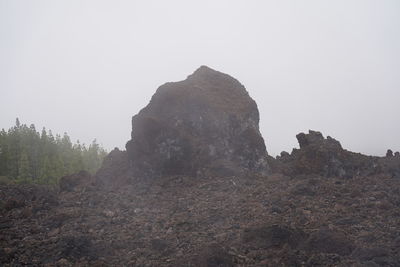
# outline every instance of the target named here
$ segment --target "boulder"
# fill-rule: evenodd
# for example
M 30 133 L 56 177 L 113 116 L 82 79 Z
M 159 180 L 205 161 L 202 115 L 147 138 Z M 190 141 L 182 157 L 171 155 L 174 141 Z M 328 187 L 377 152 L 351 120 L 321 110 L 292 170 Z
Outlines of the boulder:
M 259 112 L 255 101 L 251 98 L 243 85 L 231 76 L 214 70 L 203 65 L 184 81 L 167 83 L 158 88 L 148 105 L 132 118 L 132 128 L 131 139 L 126 145 L 128 156 L 132 164 L 135 175 L 148 176 L 152 177 L 166 175 L 188 175 L 192 176 L 205 175 L 229 176 L 250 172 L 266 174 L 269 169 L 266 159 L 267 153 L 264 141 L 259 131 Z

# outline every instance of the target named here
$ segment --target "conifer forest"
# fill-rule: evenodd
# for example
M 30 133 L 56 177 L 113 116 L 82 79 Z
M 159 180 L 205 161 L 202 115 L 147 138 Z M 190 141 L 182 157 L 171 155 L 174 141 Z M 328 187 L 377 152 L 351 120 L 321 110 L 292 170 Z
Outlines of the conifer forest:
M 41 132 L 37 131 L 33 123 L 29 126 L 20 123 L 18 117 L 14 126 L 7 130 L 2 129 L 0 133 L 0 183 L 28 183 L 51 184 L 57 184 L 61 177 L 67 175 L 77 172 L 81 170 L 85 170 L 93 174 L 101 165 L 102 161 L 106 154 L 106 150 L 99 145 L 95 138 L 90 145 L 82 144 L 78 141 L 74 144 L 66 132 L 62 135 L 57 134 L 54 136 L 51 130 L 42 129 Z

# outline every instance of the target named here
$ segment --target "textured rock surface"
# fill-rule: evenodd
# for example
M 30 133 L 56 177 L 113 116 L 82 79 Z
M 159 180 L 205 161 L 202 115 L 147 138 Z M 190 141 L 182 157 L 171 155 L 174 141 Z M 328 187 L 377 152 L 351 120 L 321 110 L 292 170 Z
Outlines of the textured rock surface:
M 294 178 L 280 175 L 270 175 L 266 177 L 205 177 L 201 179 L 185 176 L 163 177 L 164 179 L 149 179 L 145 189 L 136 184 L 123 187 L 116 191 L 102 190 L 91 185 L 79 190 L 58 192 L 39 186 L 24 185 L 0 186 L 0 266 L 232 266 L 400 266 L 400 210 L 400 179 L 384 175 L 353 178 L 349 179 L 299 176 Z M 298 189 L 307 188 L 311 194 Z M 6 205 L 11 202 L 18 205 Z
M 366 176 L 384 173 L 394 177 L 400 177 L 400 158 L 387 153 L 386 157 L 367 156 L 359 153 L 356 153 L 343 149 L 340 142 L 330 137 L 324 138 L 320 132 L 310 130 L 308 134 L 302 133 L 295 135 L 299 143 L 300 149 L 293 149 L 291 154 L 284 151 L 275 159 L 268 157 L 268 161 L 273 171 L 278 172 L 293 176 L 300 175 L 315 175 L 329 177 L 335 177 L 350 178 L 356 176 Z
M 202 66 L 185 80 L 179 82 L 167 83 L 158 88 L 148 105 L 132 118 L 132 138 L 126 145 L 128 155 L 133 164 L 135 172 L 141 175 L 146 174 L 150 176 L 183 174 L 192 176 L 208 174 L 227 176 L 249 172 L 267 173 L 268 169 L 266 158 L 267 153 L 263 139 L 259 131 L 259 113 L 255 101 L 251 99 L 244 86 L 235 79 L 227 75 L 204 66 Z
M 290 175 L 297 175 L 301 174 L 308 175 L 313 174 L 328 177 L 352 177 L 358 175 L 371 175 L 380 172 L 379 165 L 379 157 L 366 156 L 361 154 L 348 151 L 342 148 L 340 142 L 330 137 L 324 138 L 320 132 L 310 130 L 308 134 L 302 133 L 295 135 L 299 143 L 300 149 L 293 149 L 292 153 L 282 152 L 281 156 L 277 157 L 278 162 L 275 162 L 277 170 Z

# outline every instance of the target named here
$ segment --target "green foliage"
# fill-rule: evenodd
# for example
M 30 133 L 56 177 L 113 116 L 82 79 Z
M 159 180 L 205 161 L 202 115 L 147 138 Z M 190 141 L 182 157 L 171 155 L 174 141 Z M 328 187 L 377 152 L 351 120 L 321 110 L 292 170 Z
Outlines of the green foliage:
M 107 153 L 95 140 L 87 147 L 79 143 L 73 144 L 66 132 L 62 137 L 59 135 L 53 136 L 52 132 L 43 128 L 41 133 L 37 132 L 35 127 L 32 123 L 29 127 L 27 125 L 21 124 L 17 117 L 15 126 L 6 131 L 3 128 L 0 132 L 0 183 L 4 184 L 13 183 L 29 183 L 56 184 L 62 176 L 68 175 L 79 171 L 84 170 L 94 173 L 99 169 L 103 160 Z
M 18 169 L 18 175 L 17 180 L 24 183 L 28 183 L 31 182 L 32 177 L 31 174 L 29 161 L 27 153 L 24 151 L 21 152 L 20 157 Z

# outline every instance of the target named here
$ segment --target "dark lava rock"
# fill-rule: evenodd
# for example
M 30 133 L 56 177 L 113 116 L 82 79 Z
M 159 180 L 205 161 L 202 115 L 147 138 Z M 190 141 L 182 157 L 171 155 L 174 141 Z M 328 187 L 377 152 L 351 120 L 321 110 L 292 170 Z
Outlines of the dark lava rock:
M 153 250 L 158 251 L 163 251 L 168 248 L 168 242 L 164 241 L 166 240 L 158 239 L 154 239 L 152 240 L 151 241 L 151 246 Z
M 96 183 L 105 187 L 126 185 L 130 183 L 130 171 L 132 164 L 128 157 L 127 151 L 121 151 L 117 148 L 116 148 L 108 154 L 104 159 L 101 167 L 96 174 Z
M 235 266 L 234 261 L 234 257 L 228 253 L 225 249 L 220 246 L 215 244 L 212 244 L 199 251 L 197 256 L 192 258 L 191 260 L 187 261 L 182 265 L 186 266 L 190 266 L 209 267 L 228 267 Z
M 296 136 L 301 149 L 293 149 L 291 154 L 284 152 L 275 159 L 268 157 L 267 159 L 274 172 L 279 172 L 290 176 L 309 175 L 315 175 L 329 177 L 351 178 L 357 176 L 366 176 L 384 173 L 394 177 L 400 177 L 400 157 L 394 156 L 392 151 L 388 150 L 386 157 L 380 157 L 368 156 L 348 151 L 342 148 L 341 143 L 330 137 L 324 138 L 320 132 L 310 130 L 308 134 L 301 133 Z
M 280 154 L 279 158 L 282 160 L 285 160 L 290 158 L 290 154 L 288 152 L 284 151 L 283 150 Z
M 400 264 L 400 259 L 397 257 L 392 255 L 391 251 L 385 248 L 379 247 L 372 247 L 370 248 L 359 248 L 355 249 L 351 255 L 354 258 L 364 263 L 373 264 L 375 264 L 375 266 L 399 266 Z
M 400 179 L 394 179 L 385 175 L 340 179 L 341 184 L 336 184 L 337 179 L 318 177 L 305 180 L 279 175 L 240 177 L 206 177 L 202 178 L 175 176 L 162 179 L 146 179 L 153 185 L 144 190 L 134 184 L 114 190 L 105 190 L 101 187 L 60 193 L 53 187 L 54 193 L 59 193 L 59 205 L 50 205 L 47 210 L 42 208 L 45 199 L 37 186 L 0 186 L 0 199 L 19 198 L 26 203 L 24 207 L 2 211 L 0 218 L 0 266 L 7 266 L 233 266 L 398 266 L 400 242 L 398 229 L 400 197 Z M 300 188 L 303 183 L 317 193 L 311 197 L 292 193 L 293 188 Z M 353 250 L 353 239 L 358 248 L 376 247 L 384 248 L 388 251 Z M 378 202 L 390 201 L 392 208 L 382 210 L 377 208 Z M 322 230 L 327 225 L 340 231 Z M 25 210 L 34 210 L 37 206 L 41 210 L 25 214 Z M 357 191 L 356 197 L 351 196 L 353 191 Z
M 90 173 L 86 171 L 81 171 L 79 172 L 71 175 L 65 176 L 61 178 L 59 183 L 60 191 L 66 191 L 70 192 L 75 190 L 75 189 L 89 185 L 92 181 L 92 177 Z
M 396 156 L 392 157 L 384 157 L 379 160 L 380 165 L 383 172 L 390 174 L 390 176 L 394 177 L 395 178 L 400 178 L 400 157 Z
M 16 208 L 20 208 L 25 206 L 25 201 L 21 200 L 22 199 L 11 198 L 7 200 L 4 205 L 4 209 L 8 211 Z
M 353 251 L 352 256 L 353 257 L 358 259 L 361 261 L 367 261 L 375 259 L 375 258 L 386 257 L 390 255 L 390 252 L 387 250 L 383 248 L 377 247 L 373 248 L 357 248 Z
M 243 233 L 243 242 L 257 248 L 264 248 L 281 247 L 286 244 L 293 248 L 297 247 L 297 246 L 308 237 L 303 231 L 296 229 L 292 229 L 288 227 L 284 226 L 276 225 L 270 225 L 272 226 L 267 226 L 256 228 L 245 229 Z
M 316 193 L 311 187 L 306 185 L 300 184 L 301 185 L 296 185 L 291 192 L 291 193 L 295 195 L 310 196 L 315 196 L 316 194 Z
M 335 176 L 344 177 L 347 173 L 343 162 L 346 158 L 346 154 L 342 148 L 341 144 L 336 140 L 329 137 L 325 140 L 320 132 L 311 131 L 307 134 L 301 133 L 296 136 L 300 146 L 300 150 L 298 150 L 293 153 L 295 158 L 294 168 L 297 173 L 308 174 L 315 173 L 322 174 L 326 176 Z
M 211 173 L 222 176 L 238 174 L 244 171 L 251 171 L 266 173 L 268 169 L 265 158 L 267 154 L 264 141 L 259 131 L 259 113 L 255 101 L 251 98 L 243 85 L 232 77 L 204 66 L 202 66 L 185 80 L 180 82 L 167 83 L 158 88 L 148 105 L 132 118 L 132 138 L 126 145 L 128 154 L 136 169 L 141 173 L 161 175 L 197 175 L 207 173 Z
M 303 133 L 299 133 L 296 137 L 298 141 L 300 148 L 304 148 L 312 144 L 318 143 L 322 143 L 324 140 L 324 139 L 323 135 L 319 132 L 310 130 L 308 134 Z M 338 144 L 341 148 L 340 144 L 336 143 L 337 146 Z
M 341 218 L 335 221 L 335 224 L 338 225 L 355 225 L 360 223 L 361 221 L 361 219 L 353 216 L 351 217 L 349 217 Z
M 320 229 L 310 234 L 310 236 L 305 244 L 305 248 L 310 251 L 318 252 L 323 253 L 334 253 L 343 256 L 351 254 L 354 248 L 353 242 L 347 238 L 345 234 L 335 231 L 327 229 Z
M 10 211 L 16 209 L 28 208 L 34 204 L 34 208 L 32 211 L 46 210 L 50 208 L 58 205 L 58 199 L 57 194 L 53 191 L 51 187 L 47 186 L 34 185 L 26 184 L 21 185 L 13 185 L 5 186 L 7 194 L 3 194 L 0 189 L 0 212 L 2 208 L 6 211 Z
M 64 236 L 58 241 L 57 246 L 57 250 L 59 253 L 56 257 L 60 258 L 79 259 L 84 257 L 92 260 L 98 257 L 92 243 L 91 239 L 87 236 L 80 235 L 82 236 Z
M 333 177 L 350 178 L 356 176 L 360 176 L 371 175 L 381 173 L 390 173 L 395 177 L 398 170 L 400 176 L 400 161 L 394 157 L 383 157 L 383 158 L 368 156 L 348 151 L 342 148 L 341 143 L 330 137 L 324 138 L 320 132 L 310 130 L 308 134 L 301 133 L 296 136 L 299 143 L 300 149 L 294 149 L 290 155 L 285 153 L 274 161 L 269 159 L 271 165 L 275 168 L 274 172 L 281 172 L 290 176 L 301 175 L 318 175 L 328 177 Z
M 6 252 L 3 248 L 0 248 L 0 263 L 8 263 L 10 261 L 11 255 L 10 255 L 7 253 Z

